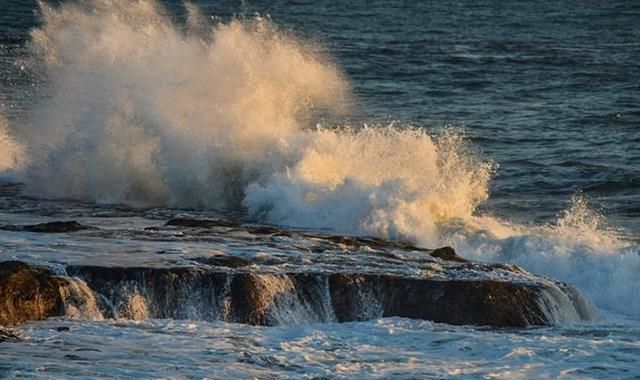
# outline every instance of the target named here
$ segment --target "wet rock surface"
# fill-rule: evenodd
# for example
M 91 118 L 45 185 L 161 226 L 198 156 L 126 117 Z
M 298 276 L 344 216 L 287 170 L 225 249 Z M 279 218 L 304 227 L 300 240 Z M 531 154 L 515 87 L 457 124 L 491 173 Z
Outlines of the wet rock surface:
M 226 221 L 221 220 L 203 219 L 176 218 L 175 218 L 166 222 L 166 226 L 184 227 L 193 228 L 201 228 L 226 227 L 232 227 L 236 225 Z
M 463 262 L 467 262 L 469 261 L 458 255 L 452 247 L 447 246 L 445 247 L 439 248 L 432 251 L 430 253 L 433 257 L 448 261 Z
M 296 230 L 284 230 L 273 226 L 245 225 L 215 220 L 173 219 L 165 224 L 142 230 L 115 230 L 104 228 L 70 236 L 101 237 L 110 248 L 115 240 L 134 247 L 137 240 L 158 242 L 160 249 L 147 253 L 143 250 L 132 249 L 115 261 L 112 254 L 98 252 L 84 261 L 73 251 L 64 267 L 67 276 L 55 278 L 49 270 L 14 261 L 0 263 L 0 324 L 9 325 L 65 314 L 69 317 L 83 319 L 119 318 L 137 320 L 152 318 L 166 319 L 219 320 L 257 325 L 273 325 L 356 321 L 395 316 L 449 323 L 509 327 L 519 327 L 588 320 L 593 317 L 589 303 L 578 291 L 566 284 L 530 274 L 514 265 L 472 262 L 460 257 L 450 246 L 432 250 L 415 247 L 409 243 L 363 237 L 327 235 Z M 82 224 L 59 225 L 46 223 L 33 228 L 52 232 L 83 228 Z M 174 242 L 179 242 L 189 249 L 174 250 Z M 56 267 L 64 259 L 56 256 Z
M 20 324 L 26 321 L 39 320 L 54 316 L 63 315 L 64 311 L 63 301 L 59 289 L 66 281 L 55 277 L 47 269 L 34 267 L 18 261 L 0 262 L 0 325 L 8 326 Z
M 259 325 L 295 324 L 309 322 L 345 322 L 395 316 L 429 320 L 459 325 L 466 324 L 506 327 L 517 327 L 552 324 L 556 322 L 544 307 L 544 288 L 550 285 L 543 283 L 524 283 L 489 280 L 406 278 L 390 275 L 351 273 L 313 273 L 309 272 L 274 273 L 246 270 L 221 271 L 217 268 L 128 268 L 85 266 L 74 266 L 67 269 L 69 274 L 83 279 L 102 298 L 101 306 L 104 316 L 135 319 L 139 316 L 129 312 L 140 306 L 129 305 L 132 300 L 144 300 L 144 317 L 159 318 L 222 320 Z
M 1 225 L 0 229 L 8 231 L 21 232 L 51 233 L 64 233 L 75 232 L 84 230 L 93 229 L 92 227 L 86 226 L 74 221 L 54 221 L 52 222 L 42 223 L 30 225 Z

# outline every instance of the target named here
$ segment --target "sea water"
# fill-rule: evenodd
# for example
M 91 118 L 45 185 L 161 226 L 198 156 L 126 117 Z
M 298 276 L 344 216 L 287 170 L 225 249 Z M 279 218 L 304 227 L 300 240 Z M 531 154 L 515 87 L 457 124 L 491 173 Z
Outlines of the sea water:
M 603 318 L 593 324 L 510 330 L 458 327 L 394 318 L 344 324 L 300 320 L 277 327 L 254 327 L 221 322 L 146 319 L 142 304 L 135 320 L 103 320 L 89 309 L 69 313 L 69 320 L 32 323 L 18 329 L 24 341 L 0 344 L 0 373 L 7 377 L 334 378 L 559 377 L 639 377 L 640 265 L 640 149 L 640 6 L 626 2 L 529 2 L 500 4 L 467 2 L 255 2 L 86 0 L 37 3 L 4 0 L 0 5 L 0 168 L 3 180 L 0 204 L 3 224 L 35 223 L 57 219 L 73 219 L 110 231 L 58 236 L 0 232 L 0 256 L 47 265 L 62 272 L 69 262 L 163 265 L 156 252 L 177 252 L 177 259 L 187 261 L 190 253 L 218 249 L 240 255 L 269 254 L 269 247 L 242 246 L 150 233 L 146 229 L 176 215 L 233 217 L 290 228 L 409 241 L 427 249 L 450 244 L 464 257 L 480 261 L 516 263 L 531 272 L 569 282 L 592 300 Z

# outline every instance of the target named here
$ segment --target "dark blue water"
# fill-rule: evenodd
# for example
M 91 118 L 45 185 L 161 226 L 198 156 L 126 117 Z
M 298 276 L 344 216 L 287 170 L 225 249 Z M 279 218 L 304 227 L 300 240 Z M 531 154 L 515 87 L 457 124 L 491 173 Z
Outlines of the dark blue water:
M 581 191 L 603 208 L 611 223 L 627 227 L 634 235 L 640 227 L 640 3 L 632 1 L 535 1 L 497 2 L 456 1 L 392 2 L 218 1 L 195 1 L 204 13 L 225 19 L 257 13 L 270 16 L 276 24 L 306 38 L 319 42 L 347 75 L 357 98 L 357 106 L 350 117 L 359 122 L 395 122 L 434 129 L 450 125 L 461 127 L 476 146 L 500 166 L 491 187 L 491 198 L 484 208 L 495 214 L 526 221 L 552 221 L 576 191 Z M 3 0 L 0 4 L 0 98 L 9 119 L 28 112 L 33 90 L 39 79 L 37 73 L 20 67 L 29 60 L 24 48 L 29 38 L 29 30 L 39 22 L 35 2 Z M 184 19 L 184 9 L 179 2 L 163 2 L 177 22 Z

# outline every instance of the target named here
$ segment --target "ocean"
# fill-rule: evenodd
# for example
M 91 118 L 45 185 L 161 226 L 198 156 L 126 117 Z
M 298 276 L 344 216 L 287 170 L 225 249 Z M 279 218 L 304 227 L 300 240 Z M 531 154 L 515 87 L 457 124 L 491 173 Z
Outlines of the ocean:
M 15 226 L 70 219 L 92 228 L 72 233 L 54 234 L 0 230 L 0 259 L 43 265 L 65 276 L 70 265 L 145 266 L 200 266 L 194 257 L 222 253 L 245 258 L 295 260 L 295 266 L 318 265 L 308 248 L 315 238 L 305 235 L 267 243 L 251 231 L 218 231 L 206 234 L 162 227 L 171 217 L 208 218 L 307 233 L 369 237 L 410 243 L 423 248 L 453 247 L 463 258 L 488 263 L 514 263 L 526 271 L 572 284 L 593 303 L 598 316 L 589 322 L 564 321 L 553 326 L 512 329 L 452 325 L 390 316 L 345 323 L 285 310 L 275 326 L 249 326 L 194 311 L 170 318 L 156 318 L 145 294 L 132 290 L 127 313 L 105 316 L 84 283 L 78 283 L 86 299 L 81 307 L 67 308 L 66 317 L 16 326 L 20 342 L 0 342 L 0 378 L 307 378 L 311 379 L 410 378 L 640 378 L 640 91 L 640 3 L 625 1 L 402 2 L 398 1 L 238 1 L 70 0 L 41 2 L 2 0 L 0 4 L 0 224 Z M 321 260 L 345 260 L 329 249 Z M 354 257 L 348 264 L 356 268 L 371 265 Z

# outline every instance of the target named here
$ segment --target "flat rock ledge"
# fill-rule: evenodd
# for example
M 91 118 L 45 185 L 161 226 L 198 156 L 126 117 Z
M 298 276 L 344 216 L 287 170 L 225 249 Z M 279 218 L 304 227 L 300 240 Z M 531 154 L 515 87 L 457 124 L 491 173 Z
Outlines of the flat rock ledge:
M 571 320 L 588 320 L 593 317 L 588 301 L 568 285 L 528 274 L 515 266 L 499 265 L 500 273 L 512 271 L 516 280 L 501 280 L 491 276 L 484 278 L 476 273 L 473 278 L 414 276 L 403 276 L 393 273 L 357 273 L 348 270 L 286 271 L 270 271 L 265 267 L 231 258 L 227 260 L 208 260 L 204 266 L 146 267 L 115 267 L 84 265 L 69 265 L 66 269 L 68 277 L 56 277 L 49 270 L 14 261 L 0 262 L 0 325 L 10 326 L 33 320 L 66 315 L 73 309 L 73 318 L 116 318 L 133 319 L 162 318 L 227 321 L 257 325 L 279 325 L 321 322 L 346 322 L 397 316 L 460 325 L 478 325 L 500 327 L 520 327 L 555 324 L 563 321 L 560 311 L 571 310 Z M 446 248 L 445 259 L 455 258 L 454 266 L 475 265 L 475 271 L 484 264 L 469 263 Z M 496 264 L 486 265 L 487 271 L 496 270 Z

